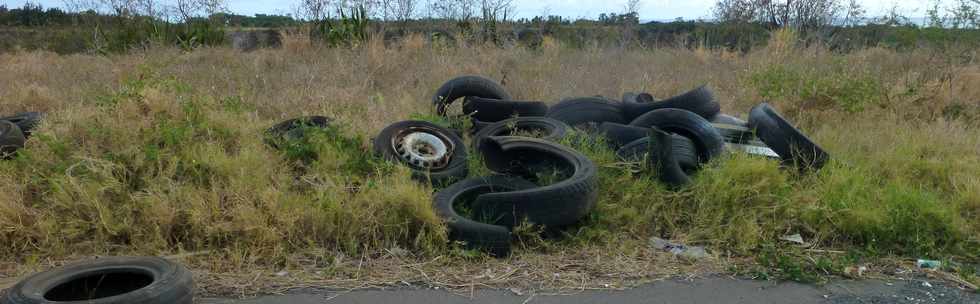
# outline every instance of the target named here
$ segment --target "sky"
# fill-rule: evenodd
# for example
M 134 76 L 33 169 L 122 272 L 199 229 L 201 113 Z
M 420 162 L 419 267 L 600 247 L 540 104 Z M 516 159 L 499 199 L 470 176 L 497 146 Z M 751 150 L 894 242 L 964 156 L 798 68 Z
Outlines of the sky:
M 513 0 L 515 5 L 518 17 L 531 17 L 544 14 L 546 12 L 550 15 L 558 15 L 574 19 L 581 18 L 595 19 L 600 13 L 615 12 L 623 12 L 626 0 Z M 716 0 L 641 0 L 640 19 L 645 21 L 654 20 L 672 20 L 676 18 L 683 18 L 687 20 L 710 17 L 710 11 Z M 252 15 L 257 13 L 272 14 L 286 14 L 294 12 L 293 8 L 299 0 L 281 0 L 277 1 L 257 0 L 228 0 L 230 10 L 237 14 Z M 858 0 L 867 10 L 869 16 L 880 16 L 896 5 L 901 8 L 903 15 L 911 17 L 925 16 L 925 7 L 927 2 L 923 0 Z M 63 0 L 32 0 L 46 7 L 62 6 Z M 21 7 L 26 0 L 0 0 L 0 4 L 5 4 L 9 7 Z

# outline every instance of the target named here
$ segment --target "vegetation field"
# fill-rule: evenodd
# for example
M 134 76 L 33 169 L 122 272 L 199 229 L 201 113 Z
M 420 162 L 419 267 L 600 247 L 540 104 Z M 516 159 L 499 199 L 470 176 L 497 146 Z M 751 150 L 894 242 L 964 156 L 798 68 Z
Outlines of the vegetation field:
M 540 49 L 434 45 L 417 36 L 389 46 L 376 39 L 351 48 L 315 47 L 287 36 L 283 48 L 242 53 L 226 48 L 148 48 L 125 54 L 93 55 L 24 51 L 0 54 L 0 115 L 23 111 L 45 111 L 45 122 L 14 159 L 0 162 L 0 282 L 69 260 L 99 255 L 160 255 L 182 260 L 195 270 L 206 294 L 268 292 L 295 286 L 357 287 L 422 283 L 450 288 L 497 287 L 578 289 L 619 288 L 664 275 L 724 270 L 754 277 L 819 282 L 827 276 L 847 274 L 847 267 L 866 266 L 871 272 L 889 274 L 919 258 L 943 260 L 945 271 L 976 284 L 980 249 L 980 71 L 976 50 L 891 50 L 878 47 L 838 54 L 818 45 L 802 46 L 792 31 L 778 31 L 765 46 L 743 53 L 694 48 L 570 48 L 547 38 Z M 558 236 L 542 238 L 534 226 L 518 230 L 514 257 L 496 260 L 448 244 L 445 228 L 430 206 L 433 188 L 410 180 L 408 171 L 369 155 L 369 139 L 390 123 L 407 119 L 436 119 L 429 100 L 435 89 L 445 81 L 460 74 L 480 74 L 499 80 L 517 99 L 554 102 L 567 97 L 601 95 L 616 98 L 626 91 L 647 91 L 662 99 L 706 83 L 718 94 L 724 112 L 745 118 L 750 107 L 766 99 L 832 154 L 833 164 L 812 175 L 782 169 L 773 161 L 734 154 L 713 163 L 695 176 L 692 186 L 675 192 L 658 183 L 653 175 L 616 160 L 612 152 L 583 137 L 565 142 L 591 156 L 600 167 L 600 202 L 589 218 Z M 336 119 L 336 127 L 279 152 L 263 143 L 263 131 L 278 121 L 302 115 L 324 115 Z M 654 236 L 708 248 L 712 258 L 684 261 L 648 247 L 647 240 Z M 779 239 L 798 232 L 809 245 L 802 247 Z M 488 172 L 473 160 L 474 175 Z

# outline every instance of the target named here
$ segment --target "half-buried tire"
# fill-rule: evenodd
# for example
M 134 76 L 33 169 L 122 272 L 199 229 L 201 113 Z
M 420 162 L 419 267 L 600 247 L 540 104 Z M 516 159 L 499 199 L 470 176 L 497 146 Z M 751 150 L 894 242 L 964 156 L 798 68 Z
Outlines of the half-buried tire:
M 694 143 L 689 139 L 683 136 L 676 134 L 671 134 L 672 139 L 671 142 L 673 156 L 684 171 L 693 171 L 699 169 L 698 155 Z M 649 147 L 651 140 L 649 136 L 636 140 L 624 146 L 616 151 L 616 154 L 621 160 L 634 162 L 643 161 L 650 148 Z M 650 131 L 648 128 L 648 135 Z
M 0 121 L 9 121 L 15 124 L 19 127 L 25 138 L 29 138 L 33 133 L 34 129 L 40 124 L 43 117 L 43 114 L 39 112 L 23 112 L 10 116 L 0 117 Z
M 488 224 L 462 216 L 456 210 L 455 205 L 459 202 L 471 201 L 480 195 L 492 193 L 522 190 L 537 187 L 534 183 L 516 177 L 498 176 L 491 176 L 487 177 L 476 177 L 463 180 L 448 187 L 436 193 L 433 198 L 434 207 L 437 213 L 446 223 L 449 229 L 449 240 L 462 242 L 466 249 L 483 250 L 497 257 L 504 257 L 510 254 L 511 248 L 511 234 L 509 228 L 503 226 Z
M 307 129 L 312 128 L 328 128 L 332 119 L 322 116 L 307 116 L 287 120 L 279 123 L 265 131 L 267 135 L 266 143 L 275 148 L 279 148 L 285 141 L 294 140 L 301 138 L 305 135 Z
M 413 173 L 413 178 L 424 181 L 428 180 L 435 184 L 447 184 L 453 181 L 465 178 L 468 172 L 466 147 L 462 140 L 455 132 L 429 122 L 421 121 L 401 121 L 393 124 L 383 129 L 373 142 L 373 148 L 375 152 L 390 161 L 398 162 L 410 168 Z
M 456 100 L 460 98 L 471 96 L 504 100 L 512 100 L 511 96 L 500 84 L 493 80 L 482 76 L 472 75 L 467 75 L 454 78 L 448 81 L 438 88 L 432 100 L 434 106 L 438 115 L 447 115 L 447 108 Z
M 597 127 L 596 133 L 604 137 L 610 148 L 614 149 L 618 149 L 639 139 L 649 136 L 649 129 L 647 128 L 627 125 L 618 123 L 604 122 Z
M 19 149 L 24 147 L 26 139 L 18 126 L 12 122 L 8 121 L 0 121 L 0 159 L 8 159 Z
M 657 174 L 659 180 L 671 187 L 678 188 L 690 183 L 690 179 L 675 158 L 672 147 L 673 137 L 668 133 L 653 127 L 651 132 L 648 157 L 648 164 Z
M 767 103 L 762 103 L 752 108 L 749 117 L 749 126 L 755 129 L 758 137 L 781 157 L 784 164 L 796 166 L 802 170 L 818 170 L 824 166 L 829 159 L 829 154 L 782 117 Z
M 552 184 L 525 190 L 500 193 L 490 193 L 479 196 L 474 204 L 475 212 L 490 218 L 494 224 L 510 227 L 516 226 L 525 220 L 531 223 L 552 227 L 561 227 L 576 223 L 593 209 L 597 200 L 597 168 L 591 160 L 579 152 L 567 147 L 545 140 L 532 138 L 503 136 L 487 138 L 481 142 L 480 149 L 489 169 L 495 172 L 518 176 L 535 181 L 537 173 L 559 170 L 564 179 Z
M 191 304 L 193 300 L 193 280 L 191 274 L 183 266 L 161 258 L 153 257 L 107 257 L 83 262 L 35 274 L 19 282 L 0 298 L 0 303 L 11 304 L 88 303 L 99 304 L 127 304 L 134 303 L 157 304 Z
M 723 153 L 724 149 L 724 139 L 715 127 L 704 118 L 692 112 L 681 109 L 670 108 L 666 109 L 659 109 L 651 111 L 635 119 L 630 125 L 649 128 L 657 128 L 666 132 L 679 134 L 692 140 L 697 147 L 700 163 L 705 163 Z
M 564 137 L 571 127 L 560 121 L 545 117 L 518 117 L 497 122 L 483 128 L 473 137 L 473 145 L 475 149 L 478 149 L 481 142 L 487 138 L 497 136 L 523 136 L 534 137 L 552 141 L 557 141 Z

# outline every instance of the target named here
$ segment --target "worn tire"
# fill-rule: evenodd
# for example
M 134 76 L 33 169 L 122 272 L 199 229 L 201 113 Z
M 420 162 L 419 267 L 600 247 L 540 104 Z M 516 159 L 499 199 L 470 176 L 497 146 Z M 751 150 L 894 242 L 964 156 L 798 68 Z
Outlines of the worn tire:
M 651 132 L 648 157 L 648 164 L 657 174 L 658 179 L 669 186 L 676 188 L 681 187 L 690 183 L 690 179 L 678 162 L 673 152 L 673 137 L 668 133 L 654 127 Z
M 332 120 L 323 116 L 307 116 L 287 120 L 279 123 L 266 130 L 267 138 L 266 143 L 275 148 L 279 148 L 284 141 L 293 140 L 301 138 L 305 135 L 305 128 L 328 128 Z
M 0 159 L 7 159 L 11 156 L 18 150 L 24 148 L 26 141 L 26 139 L 20 129 L 15 123 L 8 121 L 0 121 Z
M 649 136 L 649 129 L 641 127 L 634 126 L 610 122 L 604 122 L 599 125 L 596 130 L 597 135 L 601 135 L 606 141 L 610 148 L 614 149 L 618 149 L 636 140 Z
M 484 128 L 490 125 L 494 124 L 494 122 L 486 122 L 475 119 L 471 120 L 473 127 L 471 131 L 472 135 L 478 132 Z
M 390 125 L 381 131 L 373 141 L 373 148 L 375 152 L 390 161 L 398 162 L 410 168 L 413 173 L 413 178 L 423 181 L 428 180 L 437 185 L 445 184 L 465 178 L 468 174 L 467 153 L 464 142 L 455 132 L 429 122 L 421 121 L 402 121 Z M 402 140 L 414 133 L 424 133 L 436 137 L 446 149 L 446 154 L 439 158 L 436 165 L 431 165 L 414 163 L 408 160 L 410 153 L 406 153 Z M 399 147 L 404 150 L 399 152 Z
M 515 117 L 532 117 L 545 116 L 548 111 L 548 107 L 545 103 L 536 101 L 516 101 L 485 98 L 474 96 L 468 96 L 464 101 L 463 106 L 463 110 L 465 114 L 475 119 L 486 122 L 495 122 Z
M 623 94 L 622 101 L 624 105 L 628 103 L 651 103 L 657 101 L 655 97 L 648 93 L 642 92 L 627 92 Z
M 479 196 L 474 204 L 474 210 L 478 213 L 492 218 L 495 224 L 510 227 L 518 225 L 525 220 L 531 223 L 552 227 L 566 226 L 577 222 L 591 211 L 595 205 L 598 197 L 597 167 L 586 155 L 572 149 L 546 140 L 522 137 L 503 137 L 489 137 L 481 143 L 480 149 L 488 167 L 495 172 L 519 176 L 529 179 L 535 178 L 535 174 L 553 168 L 562 169 L 568 178 L 553 184 L 519 191 L 486 194 Z
M 824 166 L 829 159 L 829 154 L 787 121 L 767 103 L 762 103 L 752 108 L 749 117 L 749 126 L 755 130 L 758 137 L 781 157 L 784 164 L 796 166 L 802 170 L 818 170 Z
M 518 117 L 497 122 L 481 129 L 472 139 L 474 149 L 477 149 L 482 141 L 487 138 L 497 136 L 513 136 L 514 131 L 540 131 L 544 135 L 539 138 L 550 141 L 558 141 L 566 135 L 570 127 L 564 123 L 547 117 Z
M 625 124 L 626 120 L 619 104 L 610 102 L 604 98 L 598 97 L 584 97 L 565 100 L 551 107 L 546 117 L 552 118 L 563 122 L 573 127 L 580 127 L 584 125 L 597 125 L 606 122 Z
M 458 76 L 450 80 L 443 84 L 436 92 L 432 99 L 433 105 L 435 106 L 437 114 L 443 116 L 447 115 L 447 107 L 459 98 L 471 96 L 504 100 L 512 100 L 511 96 L 500 84 L 493 80 L 486 77 L 474 75 Z
M 71 303 L 113 304 L 145 303 L 150 304 L 192 304 L 194 288 L 191 273 L 183 266 L 161 258 L 153 257 L 105 257 L 77 263 L 35 274 L 21 281 L 5 293 L 0 303 L 11 304 L 38 304 Z M 92 289 L 89 284 L 99 286 Z
M 635 119 L 630 125 L 651 128 L 655 127 L 666 132 L 675 133 L 691 139 L 695 144 L 698 150 L 699 159 L 700 163 L 705 163 L 721 154 L 724 150 L 724 139 L 718 131 L 704 118 L 692 112 L 686 110 L 673 108 L 668 108 L 651 111 Z
M 648 112 L 659 109 L 672 108 L 688 110 L 697 114 L 705 118 L 709 118 L 713 117 L 720 112 L 720 104 L 717 102 L 713 92 L 704 85 L 699 87 L 685 93 L 661 101 L 649 102 L 642 102 L 642 99 L 636 100 L 639 102 L 623 102 L 623 114 L 627 120 L 632 120 Z
M 25 138 L 30 138 L 33 132 L 40 124 L 43 117 L 43 114 L 39 112 L 23 112 L 13 115 L 4 117 L 0 117 L 0 121 L 9 121 L 15 124 L 19 127 Z
M 697 150 L 693 141 L 683 136 L 676 134 L 671 134 L 672 152 L 679 165 L 685 170 L 690 171 L 696 170 L 699 166 Z M 649 145 L 651 140 L 649 135 L 625 145 L 616 151 L 617 157 L 624 161 L 640 161 L 644 160 L 647 153 L 649 153 Z M 651 130 L 647 130 L 648 134 Z
M 456 212 L 454 204 L 461 199 L 491 193 L 529 189 L 535 187 L 535 184 L 520 178 L 496 175 L 494 176 L 469 178 L 454 184 L 436 193 L 433 198 L 433 203 L 436 213 L 447 223 L 450 241 L 463 241 L 466 249 L 483 250 L 497 257 L 504 257 L 510 254 L 511 248 L 510 242 L 511 238 L 510 230 L 503 226 L 487 224 L 461 216 Z

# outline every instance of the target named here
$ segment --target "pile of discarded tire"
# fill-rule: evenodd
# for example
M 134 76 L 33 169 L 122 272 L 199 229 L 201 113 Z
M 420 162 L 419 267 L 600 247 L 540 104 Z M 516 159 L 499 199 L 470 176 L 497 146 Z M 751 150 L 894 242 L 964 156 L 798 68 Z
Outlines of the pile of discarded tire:
M 400 121 L 385 127 L 373 140 L 373 150 L 377 155 L 410 168 L 415 179 L 443 187 L 433 197 L 434 209 L 447 223 L 450 240 L 462 243 L 466 249 L 481 250 L 499 258 L 510 255 L 513 228 L 526 222 L 556 230 L 575 224 L 589 214 L 598 201 L 597 167 L 587 156 L 558 142 L 575 129 L 602 137 L 623 161 L 644 163 L 666 185 L 679 188 L 690 182 L 690 177 L 704 164 L 728 151 L 737 151 L 780 160 L 787 167 L 809 172 L 821 169 L 830 158 L 826 153 L 766 103 L 752 107 L 747 122 L 723 113 L 712 92 L 705 86 L 660 101 L 647 93 L 626 93 L 620 102 L 597 96 L 567 99 L 549 107 L 545 102 L 515 100 L 498 82 L 481 76 L 462 76 L 450 80 L 438 89 L 432 101 L 438 115 L 450 116 L 449 106 L 462 99 L 462 114 L 472 119 L 473 127 L 470 146 L 461 137 L 462 132 L 423 121 Z M 78 263 L 32 275 L 0 295 L 0 303 L 18 304 L 64 302 L 81 303 L 192 303 L 193 281 L 186 268 L 167 260 L 153 257 L 109 257 Z M 0 118 L 0 156 L 6 158 L 22 147 L 41 119 L 40 114 L 31 112 Z M 286 120 L 266 130 L 266 143 L 277 149 L 290 140 L 302 138 L 310 128 L 327 128 L 332 120 L 322 116 L 310 116 Z M 469 177 L 468 157 L 479 154 L 494 175 Z M 543 185 L 539 173 L 553 171 L 562 178 Z
M 557 143 L 574 128 L 603 137 L 623 161 L 648 163 L 660 181 L 672 187 L 682 187 L 690 182 L 690 176 L 704 164 L 728 151 L 738 151 L 782 160 L 786 165 L 808 170 L 820 169 L 828 159 L 827 153 L 807 138 L 766 103 L 753 107 L 747 122 L 723 113 L 712 91 L 704 86 L 664 100 L 658 100 L 648 93 L 626 93 L 620 102 L 597 96 L 567 99 L 549 107 L 545 102 L 516 100 L 497 82 L 482 76 L 466 75 L 449 80 L 437 90 L 432 100 L 437 114 L 444 116 L 464 115 L 472 121 L 472 139 L 468 147 L 459 132 L 424 121 L 401 121 L 388 126 L 372 142 L 376 153 L 411 168 L 415 178 L 445 187 L 434 195 L 434 208 L 447 223 L 451 240 L 461 242 L 469 249 L 483 250 L 495 256 L 509 256 L 512 228 L 525 222 L 557 229 L 574 224 L 586 216 L 596 204 L 598 187 L 595 164 L 583 153 Z M 467 156 L 479 154 L 495 176 L 468 177 Z M 537 174 L 552 169 L 559 171 L 564 179 L 543 186 L 536 180 Z M 450 106 L 462 99 L 461 113 L 450 114 Z M 457 208 L 466 208 L 470 215 L 465 217 Z
M 9 159 L 14 156 L 16 151 L 23 148 L 27 140 L 32 134 L 35 128 L 39 125 L 42 115 L 37 112 L 24 112 L 10 116 L 0 117 L 0 160 L 5 159 Z

